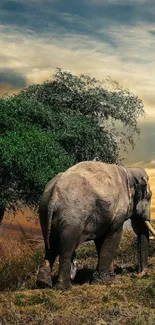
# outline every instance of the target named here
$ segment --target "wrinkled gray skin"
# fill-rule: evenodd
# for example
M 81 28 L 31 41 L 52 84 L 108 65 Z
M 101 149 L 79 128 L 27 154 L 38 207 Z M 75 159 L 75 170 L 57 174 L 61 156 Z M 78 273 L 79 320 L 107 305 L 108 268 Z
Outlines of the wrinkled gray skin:
M 37 281 L 38 285 L 52 287 L 51 272 L 55 259 L 59 254 L 59 271 L 57 287 L 61 289 L 66 289 L 70 288 L 73 275 L 71 272 L 71 263 L 75 256 L 75 250 L 79 244 L 90 240 L 94 240 L 98 254 L 98 262 L 96 271 L 94 273 L 93 282 L 98 283 L 106 283 L 107 279 L 113 280 L 113 263 L 114 255 L 119 245 L 122 233 L 123 223 L 130 218 L 138 239 L 138 271 L 144 274 L 147 268 L 149 237 L 149 232 L 144 222 L 150 220 L 150 215 L 151 191 L 148 182 L 148 176 L 143 168 L 125 168 L 121 166 L 92 161 L 93 162 L 82 162 L 70 168 L 65 172 L 59 174 L 47 184 L 40 203 L 39 212 L 39 217 L 45 244 L 45 260 L 43 265 L 39 271 Z

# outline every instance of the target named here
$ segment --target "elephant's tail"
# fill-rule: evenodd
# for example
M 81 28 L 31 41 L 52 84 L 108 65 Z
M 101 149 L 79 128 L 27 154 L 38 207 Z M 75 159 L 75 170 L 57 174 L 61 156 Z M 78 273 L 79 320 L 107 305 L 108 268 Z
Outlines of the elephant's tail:
M 50 236 L 51 232 L 52 220 L 53 216 L 56 206 L 56 205 L 55 201 L 51 199 L 49 202 L 48 206 L 48 210 L 47 225 L 47 236 L 46 240 L 48 249 L 50 248 Z

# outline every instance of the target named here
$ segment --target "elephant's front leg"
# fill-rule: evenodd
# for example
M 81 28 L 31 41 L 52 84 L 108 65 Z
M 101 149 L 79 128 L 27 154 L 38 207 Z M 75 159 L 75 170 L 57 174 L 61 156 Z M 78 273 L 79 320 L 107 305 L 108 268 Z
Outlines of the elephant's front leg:
M 116 231 L 114 233 L 103 239 L 99 239 L 95 241 L 96 246 L 98 254 L 98 263 L 96 272 L 94 272 L 93 279 L 93 283 L 104 283 L 111 282 L 111 281 L 114 277 L 115 276 L 112 270 L 113 270 L 113 261 L 115 253 L 119 245 L 121 239 L 122 231 L 123 226 Z

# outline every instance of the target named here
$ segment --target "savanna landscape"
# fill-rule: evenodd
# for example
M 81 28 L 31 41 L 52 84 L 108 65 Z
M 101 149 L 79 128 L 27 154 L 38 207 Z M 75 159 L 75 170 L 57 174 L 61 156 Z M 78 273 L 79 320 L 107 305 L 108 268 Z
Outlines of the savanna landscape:
M 155 325 L 155 237 L 150 234 L 148 261 L 148 271 L 142 276 L 138 272 L 137 237 L 133 231 L 130 222 L 125 223 L 120 244 L 114 258 L 114 271 L 116 276 L 113 282 L 106 284 L 93 284 L 92 281 L 98 258 L 95 246 L 92 241 L 82 244 L 76 249 L 77 259 L 77 273 L 70 289 L 65 291 L 56 289 L 58 277 L 59 257 L 57 257 L 52 273 L 53 287 L 44 289 L 38 287 L 36 281 L 39 270 L 44 260 L 44 243 L 38 216 L 38 208 L 45 185 L 59 173 L 82 161 L 96 161 L 119 165 L 144 168 L 147 173 L 152 192 L 151 209 L 151 224 L 155 225 L 155 97 L 154 84 L 155 68 L 154 59 L 155 37 L 155 1 L 91 0 L 68 1 L 64 0 L 0 0 L 0 7 L 0 325 Z M 145 258 L 140 251 L 141 265 Z M 149 238 L 148 228 L 145 240 Z
M 117 282 L 109 285 L 90 285 L 92 273 L 96 266 L 97 260 L 97 255 L 95 247 L 92 243 L 79 247 L 77 251 L 78 271 L 71 290 L 66 291 L 62 291 L 54 289 L 38 289 L 36 286 L 36 276 L 39 266 L 43 260 L 43 241 L 31 237 L 23 234 L 17 238 L 6 236 L 0 236 L 0 251 L 1 255 L 0 272 L 0 285 L 1 289 L 0 298 L 0 323 L 3 324 L 65 324 L 96 324 L 100 325 L 105 324 L 119 324 L 126 325 L 149 324 L 153 325 L 155 321 L 154 301 L 155 289 L 155 244 L 154 240 L 150 240 L 149 259 L 149 265 L 148 276 L 141 278 L 137 278 L 136 268 L 137 264 L 136 237 L 130 230 L 126 229 L 124 232 L 119 249 L 115 258 L 115 269 Z M 58 269 L 58 259 L 53 270 L 53 281 L 56 281 Z
M 47 324 L 62 325 L 79 324 L 94 325 L 115 324 L 130 325 L 155 324 L 154 300 L 155 290 L 155 241 L 150 238 L 148 274 L 141 278 L 137 275 L 137 242 L 136 237 L 129 225 L 124 228 L 122 240 L 115 257 L 114 266 L 116 277 L 116 282 L 109 284 L 90 284 L 97 262 L 97 252 L 92 242 L 79 246 L 77 250 L 78 271 L 73 283 L 71 290 L 63 291 L 54 289 L 41 289 L 37 287 L 36 282 L 37 273 L 44 260 L 44 244 L 38 220 L 38 206 L 41 194 L 46 183 L 59 172 L 80 161 L 87 160 L 99 160 L 111 163 L 122 164 L 123 152 L 126 152 L 128 144 L 134 147 L 134 135 L 139 133 L 137 117 L 145 114 L 142 101 L 136 96 L 111 81 L 108 88 L 97 80 L 83 75 L 78 77 L 58 69 L 53 80 L 40 85 L 34 85 L 23 90 L 16 95 L 8 96 L 0 98 L 1 144 L 0 150 L 1 168 L 1 219 L 3 219 L 0 231 L 0 324 Z M 153 170 L 146 169 L 150 179 L 151 188 L 153 192 L 151 210 L 151 217 L 154 218 L 154 174 Z M 58 266 L 58 257 L 53 270 L 53 284 L 57 282 Z M 115 121 L 121 121 L 125 131 L 116 128 Z M 110 127 L 108 123 L 112 117 L 113 123 Z M 103 108 L 101 98 L 105 100 L 105 105 Z M 116 141 L 118 136 L 120 141 Z

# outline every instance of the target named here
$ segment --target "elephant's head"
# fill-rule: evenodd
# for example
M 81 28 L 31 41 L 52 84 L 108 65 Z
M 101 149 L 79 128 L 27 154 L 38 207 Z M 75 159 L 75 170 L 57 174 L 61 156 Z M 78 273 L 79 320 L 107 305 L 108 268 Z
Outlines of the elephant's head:
M 140 177 L 134 177 L 135 181 L 134 186 L 134 204 L 133 209 L 134 215 L 141 218 L 145 221 L 150 221 L 150 208 L 152 192 L 150 188 L 150 186 L 148 182 L 148 176 L 141 175 Z
M 152 194 L 148 180 L 150 179 L 144 169 L 140 168 L 130 168 L 128 169 L 130 188 L 132 192 L 132 211 L 131 220 L 133 228 L 137 235 L 138 239 L 138 271 L 145 273 L 147 266 L 148 256 L 149 234 L 149 229 L 155 236 L 155 231 L 150 223 L 150 212 L 151 198 Z

